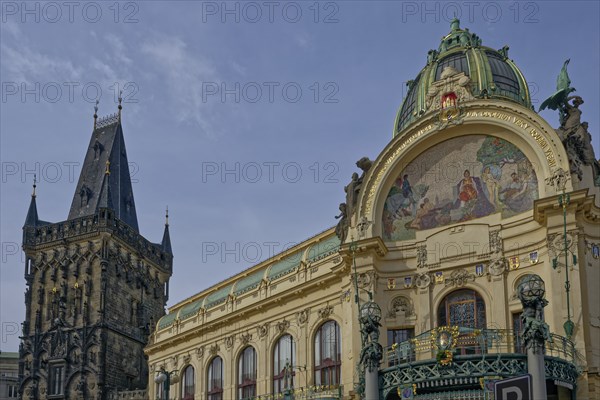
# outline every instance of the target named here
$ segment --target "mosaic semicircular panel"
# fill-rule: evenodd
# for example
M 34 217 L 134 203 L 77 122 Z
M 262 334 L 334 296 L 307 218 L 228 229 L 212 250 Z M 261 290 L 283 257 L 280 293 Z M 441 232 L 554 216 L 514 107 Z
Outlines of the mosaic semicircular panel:
M 480 218 L 500 212 L 503 219 L 532 209 L 534 200 L 538 198 L 538 185 L 537 178 L 533 165 L 515 145 L 498 137 L 482 135 L 469 135 L 451 139 L 429 148 L 406 166 L 395 181 L 386 198 L 382 219 L 384 239 L 393 241 L 414 239 L 417 230 L 424 230 Z

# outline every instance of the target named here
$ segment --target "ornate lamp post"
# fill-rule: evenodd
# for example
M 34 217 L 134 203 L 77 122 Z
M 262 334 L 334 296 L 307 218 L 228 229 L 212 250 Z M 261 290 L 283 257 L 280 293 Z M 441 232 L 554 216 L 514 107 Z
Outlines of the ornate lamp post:
M 368 291 L 368 301 L 361 305 L 358 293 L 359 289 L 354 255 L 355 249 L 355 245 L 353 241 L 350 246 L 352 253 L 353 263 L 355 278 L 355 301 L 357 304 L 359 312 L 359 320 L 361 335 L 361 351 L 359 364 L 361 365 L 364 371 L 364 399 L 369 400 L 379 400 L 379 387 L 378 372 L 381 361 L 383 357 L 383 349 L 379 341 L 379 329 L 382 316 L 381 308 L 374 302 L 372 293 Z
M 559 204 L 563 211 L 563 244 L 565 275 L 565 286 L 567 306 L 567 320 L 563 326 L 567 337 L 569 340 L 572 336 L 575 324 L 571 319 L 570 294 L 570 290 L 571 286 L 569 278 L 569 268 L 568 264 L 569 260 L 569 253 L 572 254 L 573 265 L 577 264 L 577 256 L 569 250 L 569 237 L 567 234 L 567 209 L 570 202 L 570 197 L 569 193 L 566 193 L 566 184 L 571 179 L 569 173 L 561 168 L 560 168 L 555 171 L 553 176 L 546 179 L 546 182 L 552 186 L 558 191 L 562 192 L 558 198 Z M 558 268 L 560 252 L 552 261 L 552 266 L 555 270 Z M 557 244 L 556 248 L 561 244 Z
M 528 371 L 532 378 L 534 399 L 547 399 L 544 363 L 545 341 L 549 339 L 549 327 L 544 321 L 544 314 L 543 309 L 549 302 L 544 299 L 545 291 L 545 285 L 543 280 L 537 275 L 531 275 L 524 278 L 518 289 L 518 295 L 523 307 L 523 312 L 521 316 L 523 328 L 521 335 L 524 343 L 527 349 Z
M 569 269 L 568 265 L 569 257 L 569 242 L 567 232 L 567 223 L 566 218 L 567 212 L 567 208 L 570 202 L 570 197 L 569 193 L 565 193 L 564 187 L 563 192 L 559 197 L 559 204 L 562 208 L 563 212 L 563 236 L 565 272 L 565 286 L 567 306 L 567 320 L 563 325 L 567 338 L 571 340 L 574 328 L 574 323 L 571 319 L 570 296 L 570 288 L 571 286 L 569 278 Z M 555 257 L 552 265 L 555 270 L 558 266 L 558 257 Z M 572 253 L 573 261 L 573 265 L 576 265 L 577 261 L 576 255 Z
M 157 374 L 155 378 L 155 383 L 162 384 L 164 399 L 162 400 L 169 400 L 170 389 L 170 385 L 175 384 L 179 382 L 179 377 L 176 370 L 167 372 L 163 366 L 160 370 Z
M 365 400 L 375 400 L 379 399 L 378 375 L 379 366 L 383 357 L 383 349 L 379 341 L 379 330 L 382 313 L 380 307 L 372 300 L 372 296 L 369 292 L 369 300 L 360 307 L 359 314 L 359 318 L 362 342 L 361 355 L 360 360 L 364 368 L 365 374 Z

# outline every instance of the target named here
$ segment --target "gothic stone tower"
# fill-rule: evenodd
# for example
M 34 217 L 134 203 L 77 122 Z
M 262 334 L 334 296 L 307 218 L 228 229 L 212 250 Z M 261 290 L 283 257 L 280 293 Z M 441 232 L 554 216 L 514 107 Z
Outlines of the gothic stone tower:
M 147 388 L 148 369 L 143 349 L 156 322 L 163 316 L 168 294 L 168 282 L 172 272 L 172 253 L 167 219 L 162 243 L 150 243 L 139 232 L 121 121 L 121 105 L 118 113 L 99 120 L 94 114 L 94 128 L 67 221 L 51 224 L 38 218 L 35 187 L 23 230 L 23 247 L 26 257 L 25 273 L 26 287 L 25 298 L 26 308 L 19 362 L 20 393 L 23 399 L 106 399 L 115 391 Z

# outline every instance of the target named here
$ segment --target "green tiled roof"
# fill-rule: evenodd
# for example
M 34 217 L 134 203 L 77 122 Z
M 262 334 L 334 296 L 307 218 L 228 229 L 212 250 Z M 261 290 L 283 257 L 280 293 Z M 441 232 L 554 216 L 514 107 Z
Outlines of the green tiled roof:
M 238 280 L 235 285 L 234 291 L 234 295 L 238 295 L 258 287 L 264 275 L 265 271 L 263 268 L 249 275 Z
M 205 308 L 208 308 L 219 304 L 225 301 L 231 290 L 232 285 L 228 285 L 207 296 L 205 302 Z
M 202 306 L 204 299 L 200 299 L 198 300 L 193 302 L 181 308 L 178 314 L 179 318 L 181 320 L 185 319 L 194 315 L 199 311 Z
M 177 316 L 177 312 L 173 312 L 164 316 L 159 320 L 158 325 L 158 329 L 163 329 L 173 324 Z
M 336 252 L 339 248 L 340 244 L 340 239 L 335 235 L 331 236 L 313 245 L 308 252 L 307 261 L 310 262 L 318 260 Z
M 292 254 L 273 264 L 270 268 L 268 274 L 268 279 L 273 280 L 285 275 L 293 271 L 299 264 L 303 253 L 299 251 Z

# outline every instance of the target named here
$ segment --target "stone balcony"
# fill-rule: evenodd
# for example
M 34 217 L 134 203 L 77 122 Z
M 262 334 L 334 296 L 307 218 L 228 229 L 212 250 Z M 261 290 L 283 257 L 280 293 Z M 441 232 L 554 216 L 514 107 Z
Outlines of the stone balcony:
M 412 388 L 415 398 L 458 399 L 483 399 L 490 390 L 493 381 L 527 374 L 527 357 L 526 352 L 518 336 L 512 330 L 494 329 L 477 329 L 454 327 L 442 327 L 424 333 L 410 340 L 396 344 L 386 349 L 380 373 L 380 399 L 397 399 L 399 388 Z M 574 390 L 581 370 L 582 359 L 571 341 L 561 336 L 552 334 L 545 346 L 545 363 L 546 379 L 550 386 L 557 391 Z M 439 334 L 443 328 L 456 331 L 447 348 L 447 352 L 439 350 Z M 443 397 L 445 392 L 451 397 Z

